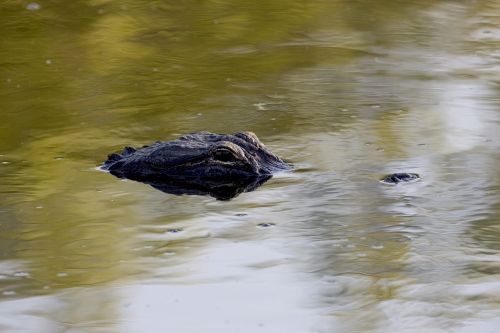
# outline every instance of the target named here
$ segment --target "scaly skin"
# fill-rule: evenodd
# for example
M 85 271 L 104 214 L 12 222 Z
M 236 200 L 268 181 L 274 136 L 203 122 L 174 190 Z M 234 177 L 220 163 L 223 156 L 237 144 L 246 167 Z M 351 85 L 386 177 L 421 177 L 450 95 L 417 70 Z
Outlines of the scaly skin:
M 205 132 L 199 132 L 182 136 L 175 141 L 159 142 L 137 149 L 126 147 L 121 154 L 110 154 L 101 168 L 120 178 L 125 178 L 144 182 L 169 193 L 210 194 L 216 197 L 213 192 L 224 188 L 222 196 L 233 196 L 245 191 L 253 190 L 271 177 L 274 171 L 290 169 L 290 165 L 272 153 L 262 144 L 254 133 L 248 132 L 240 132 L 232 135 L 216 134 Z

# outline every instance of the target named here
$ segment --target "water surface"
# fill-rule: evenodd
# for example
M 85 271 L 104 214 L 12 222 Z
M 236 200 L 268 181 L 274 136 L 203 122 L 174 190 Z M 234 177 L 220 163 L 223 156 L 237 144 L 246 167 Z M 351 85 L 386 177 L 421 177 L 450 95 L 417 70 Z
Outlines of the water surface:
M 0 102 L 0 330 L 7 332 L 317 332 L 497 332 L 500 325 L 500 133 L 500 52 L 500 6 L 497 1 L 273 1 L 265 4 L 242 1 L 77 1 L 4 2 L 0 6 Z M 167 195 L 141 183 L 119 180 L 95 169 L 112 152 L 202 130 L 223 133 L 251 130 L 276 154 L 294 163 L 294 172 L 279 174 L 254 192 L 245 193 L 228 202 L 208 197 Z M 423 181 L 401 186 L 386 186 L 377 180 L 391 172 L 417 172 Z

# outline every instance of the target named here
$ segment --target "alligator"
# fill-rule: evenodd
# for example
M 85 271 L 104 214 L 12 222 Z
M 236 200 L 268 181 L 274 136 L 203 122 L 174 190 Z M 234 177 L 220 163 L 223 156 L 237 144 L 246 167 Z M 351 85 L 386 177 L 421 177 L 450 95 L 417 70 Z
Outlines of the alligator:
M 100 169 L 108 171 L 114 176 L 146 183 L 164 192 L 179 195 L 183 194 L 210 195 L 219 200 L 228 200 L 242 193 L 254 190 L 271 178 L 276 171 L 289 170 L 291 165 L 270 152 L 252 132 L 240 132 L 233 134 L 216 134 L 208 132 L 197 132 L 182 136 L 172 141 L 160 141 L 139 148 L 125 147 L 121 153 L 110 154 Z

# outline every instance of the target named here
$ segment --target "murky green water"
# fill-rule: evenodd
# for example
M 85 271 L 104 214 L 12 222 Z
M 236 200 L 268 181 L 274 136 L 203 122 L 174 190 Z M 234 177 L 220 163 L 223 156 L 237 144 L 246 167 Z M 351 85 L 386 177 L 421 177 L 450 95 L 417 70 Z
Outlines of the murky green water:
M 28 2 L 11 0 L 0 3 L 0 326 L 1 332 L 174 332 L 178 333 L 265 332 L 439 332 L 480 333 L 500 331 L 500 316 L 500 3 L 496 1 L 274 1 L 256 3 L 245 1 L 123 1 L 89 0 Z M 226 202 L 207 197 L 167 195 L 141 183 L 120 180 L 94 169 L 108 154 L 126 145 L 138 146 L 199 130 L 227 133 L 253 130 L 272 151 L 295 163 L 295 172 L 278 175 L 257 190 Z M 384 174 L 397 171 L 418 172 L 424 180 L 404 186 L 385 186 L 377 181 Z

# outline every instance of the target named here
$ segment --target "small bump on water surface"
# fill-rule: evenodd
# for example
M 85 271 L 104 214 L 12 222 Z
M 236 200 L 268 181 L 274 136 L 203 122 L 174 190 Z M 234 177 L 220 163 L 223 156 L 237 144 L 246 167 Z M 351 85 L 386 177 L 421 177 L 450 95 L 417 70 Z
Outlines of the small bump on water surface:
M 385 184 L 389 184 L 393 185 L 401 183 L 408 183 L 417 181 L 421 180 L 420 176 L 418 174 L 414 173 L 393 173 L 395 174 L 390 174 L 383 177 L 380 181 Z
M 40 10 L 41 9 L 41 5 L 35 2 L 31 2 L 33 3 L 30 3 L 26 5 L 26 9 L 32 11 Z
M 30 275 L 28 272 L 17 272 L 13 274 L 16 277 L 23 277 L 27 278 L 31 276 Z
M 182 232 L 184 230 L 181 228 L 172 228 L 170 229 L 169 229 L 165 232 L 170 233 L 172 233 L 173 234 Z
M 273 223 L 261 223 L 257 225 L 260 228 L 267 228 L 275 226 L 275 224 Z

